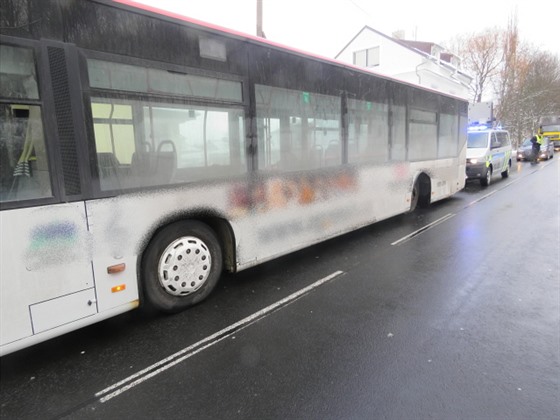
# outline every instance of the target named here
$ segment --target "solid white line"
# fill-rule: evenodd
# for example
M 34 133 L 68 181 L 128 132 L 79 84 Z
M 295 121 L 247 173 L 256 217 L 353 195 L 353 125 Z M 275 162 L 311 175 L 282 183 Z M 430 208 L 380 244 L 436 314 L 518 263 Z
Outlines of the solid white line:
M 323 278 L 300 290 L 233 324 L 205 338 L 194 344 L 189 346 L 114 384 L 95 394 L 95 397 L 101 397 L 99 402 L 104 403 L 126 391 L 134 387 L 196 354 L 228 337 L 235 332 L 246 327 L 255 322 L 279 308 L 288 304 L 317 287 L 342 274 L 342 271 L 337 271 Z
M 397 245 L 408 240 L 414 236 L 415 236 L 424 231 L 426 231 L 439 224 L 446 220 L 447 220 L 455 216 L 455 214 L 454 213 L 450 213 L 435 221 L 400 239 L 390 244 L 393 245 Z
M 485 195 L 478 199 L 471 202 L 467 205 L 467 207 L 475 204 L 489 197 L 497 192 L 501 190 L 502 189 L 496 189 L 498 190 L 493 190 L 493 191 Z M 506 186 L 509 185 L 508 183 Z M 505 186 L 504 187 L 505 189 Z

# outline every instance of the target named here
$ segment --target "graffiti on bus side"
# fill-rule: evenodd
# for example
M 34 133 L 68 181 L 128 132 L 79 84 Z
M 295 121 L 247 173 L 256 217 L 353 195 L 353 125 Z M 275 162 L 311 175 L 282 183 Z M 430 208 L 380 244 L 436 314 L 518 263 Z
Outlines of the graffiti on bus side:
M 26 267 L 30 270 L 38 269 L 43 266 L 57 264 L 62 262 L 75 261 L 81 255 L 80 231 L 74 222 L 66 221 L 56 221 L 37 225 L 31 229 L 29 239 L 26 255 Z
M 230 190 L 228 199 L 230 211 L 234 216 L 242 216 L 251 211 L 264 212 L 294 206 L 304 206 L 334 198 L 340 197 L 357 189 L 357 177 L 354 170 L 349 169 L 329 173 L 297 174 L 279 177 L 273 176 L 250 183 L 234 185 Z

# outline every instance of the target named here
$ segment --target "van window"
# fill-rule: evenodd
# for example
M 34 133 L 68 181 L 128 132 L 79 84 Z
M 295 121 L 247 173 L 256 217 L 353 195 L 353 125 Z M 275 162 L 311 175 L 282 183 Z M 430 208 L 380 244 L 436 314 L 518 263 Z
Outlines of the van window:
M 491 149 L 493 149 L 501 147 L 501 144 L 497 137 L 496 133 L 491 133 L 491 138 L 490 145 Z
M 509 133 L 503 132 L 498 132 L 500 133 L 496 133 L 500 147 L 505 147 L 510 146 L 510 140 L 508 134 Z
M 486 148 L 488 144 L 488 133 L 486 132 L 470 132 L 468 133 L 467 142 L 467 148 Z

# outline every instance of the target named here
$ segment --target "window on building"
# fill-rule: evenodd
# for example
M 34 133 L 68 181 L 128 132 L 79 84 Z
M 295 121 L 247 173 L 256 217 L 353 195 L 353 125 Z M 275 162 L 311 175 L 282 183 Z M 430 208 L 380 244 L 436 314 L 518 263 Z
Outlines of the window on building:
M 353 63 L 358 66 L 363 67 L 374 67 L 380 65 L 380 46 L 362 50 L 354 52 L 354 58 Z

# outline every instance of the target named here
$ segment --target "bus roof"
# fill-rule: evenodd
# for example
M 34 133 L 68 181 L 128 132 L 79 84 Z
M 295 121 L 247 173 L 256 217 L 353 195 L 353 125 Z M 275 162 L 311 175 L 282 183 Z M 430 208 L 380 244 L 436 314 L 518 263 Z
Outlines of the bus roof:
M 159 18 L 166 18 L 174 22 L 199 26 L 213 32 L 219 33 L 250 42 L 261 44 L 265 44 L 273 48 L 290 52 L 302 56 L 333 64 L 338 66 L 347 68 L 367 74 L 373 74 L 378 77 L 386 80 L 395 81 L 406 85 L 452 98 L 467 101 L 466 99 L 444 92 L 436 90 L 391 76 L 382 74 L 348 63 L 314 53 L 306 51 L 263 38 L 193 18 L 177 13 L 141 3 L 134 0 L 92 0 L 99 3 L 117 5 L 132 11 L 140 11 Z

